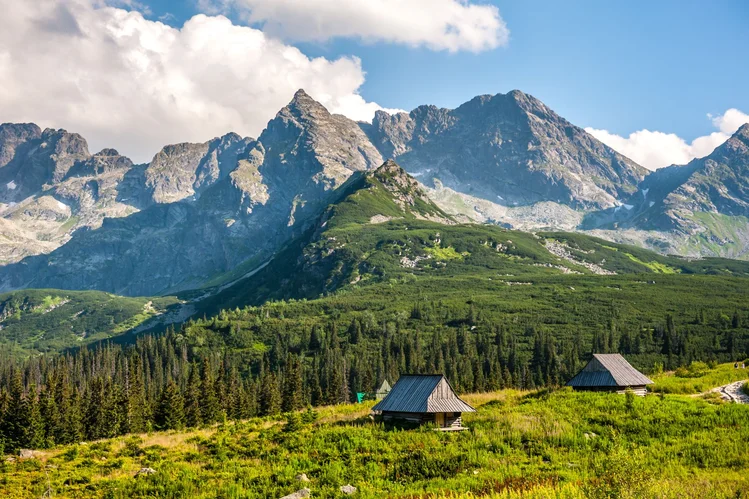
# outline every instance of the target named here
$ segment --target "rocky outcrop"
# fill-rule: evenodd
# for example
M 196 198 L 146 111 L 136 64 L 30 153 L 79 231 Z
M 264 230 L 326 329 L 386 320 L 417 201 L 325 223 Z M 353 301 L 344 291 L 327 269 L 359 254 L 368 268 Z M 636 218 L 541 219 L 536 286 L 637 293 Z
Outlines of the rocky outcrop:
M 219 138 L 200 144 L 183 143 L 164 147 L 153 159 L 146 170 L 146 185 L 152 192 L 153 201 L 159 203 L 169 203 L 179 201 L 198 194 L 203 190 L 217 181 L 226 177 L 236 167 L 238 155 L 243 153 L 251 141 L 236 134 L 231 133 Z

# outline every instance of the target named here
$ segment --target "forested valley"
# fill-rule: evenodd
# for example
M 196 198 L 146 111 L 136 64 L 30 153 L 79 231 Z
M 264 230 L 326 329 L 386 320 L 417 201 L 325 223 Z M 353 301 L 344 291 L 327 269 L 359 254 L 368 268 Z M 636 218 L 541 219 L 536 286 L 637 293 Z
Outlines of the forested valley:
M 591 353 L 621 352 L 646 373 L 678 368 L 697 360 L 726 362 L 749 354 L 748 310 L 696 309 L 691 316 L 684 313 L 638 322 L 616 313 L 616 306 L 570 304 L 569 310 L 542 317 L 539 312 L 507 316 L 478 300 L 443 300 L 384 305 L 387 297 L 374 312 L 350 294 L 321 300 L 281 302 L 223 312 L 212 318 L 192 321 L 161 334 L 140 337 L 132 344 L 101 343 L 55 356 L 32 356 L 21 362 L 5 355 L 0 365 L 0 427 L 5 451 L 46 447 L 160 429 L 176 429 L 300 410 L 308 407 L 357 401 L 357 393 L 371 394 L 383 380 L 395 381 L 402 373 L 444 373 L 459 392 L 481 392 L 509 388 L 529 389 L 562 385 L 584 365 Z M 593 311 L 601 324 L 591 327 L 582 322 Z

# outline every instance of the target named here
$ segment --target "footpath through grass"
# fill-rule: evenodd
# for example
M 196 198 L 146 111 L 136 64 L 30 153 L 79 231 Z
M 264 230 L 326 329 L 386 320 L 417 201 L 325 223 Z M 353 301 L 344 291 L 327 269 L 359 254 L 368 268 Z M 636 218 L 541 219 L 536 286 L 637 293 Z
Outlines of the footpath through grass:
M 341 497 L 340 485 L 351 484 L 358 488 L 357 498 L 477 498 L 554 497 L 561 498 L 646 497 L 661 498 L 746 497 L 749 493 L 749 406 L 719 403 L 678 395 L 652 395 L 642 398 L 611 394 L 577 393 L 564 389 L 552 392 L 521 392 L 510 390 L 464 397 L 479 411 L 464 416 L 470 432 L 444 433 L 425 428 L 409 431 L 388 429 L 366 417 L 372 403 L 322 408 L 317 421 L 304 423 L 292 417 L 294 429 L 282 420 L 258 419 L 190 432 L 132 436 L 44 451 L 36 459 L 0 463 L 0 487 L 6 499 L 41 497 L 49 489 L 54 497 L 161 498 L 278 498 L 307 486 L 315 498 Z M 142 466 L 157 471 L 148 476 L 133 477 Z M 294 477 L 304 472 L 312 481 L 303 484 Z
M 714 388 L 735 382 L 749 379 L 749 362 L 745 362 L 745 368 L 735 368 L 734 363 L 722 364 L 712 367 L 702 362 L 694 362 L 688 367 L 680 368 L 675 371 L 653 376 L 652 378 L 655 383 L 652 387 L 652 391 L 675 394 L 693 394 L 704 393 Z

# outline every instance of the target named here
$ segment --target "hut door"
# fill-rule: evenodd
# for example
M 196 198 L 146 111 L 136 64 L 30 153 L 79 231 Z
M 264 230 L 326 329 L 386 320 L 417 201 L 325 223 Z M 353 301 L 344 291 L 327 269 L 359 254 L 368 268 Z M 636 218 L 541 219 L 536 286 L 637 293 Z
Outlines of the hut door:
M 437 426 L 440 427 L 444 427 L 445 425 L 445 414 L 443 413 L 437 413 L 435 416 L 435 421 Z

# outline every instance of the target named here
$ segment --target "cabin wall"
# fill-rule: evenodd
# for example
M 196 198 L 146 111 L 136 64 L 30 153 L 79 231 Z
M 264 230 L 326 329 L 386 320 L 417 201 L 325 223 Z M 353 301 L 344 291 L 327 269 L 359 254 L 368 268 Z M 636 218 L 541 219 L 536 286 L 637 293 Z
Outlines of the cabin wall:
M 447 413 L 445 416 L 445 427 L 452 428 L 458 428 L 462 427 L 462 420 L 461 413 Z
M 391 421 L 398 420 L 416 424 L 437 424 L 437 414 L 431 413 L 415 413 L 393 412 L 383 412 L 381 416 L 384 421 Z M 440 413 L 444 415 L 444 424 L 439 426 L 442 428 L 458 428 L 462 427 L 462 413 Z
M 415 413 L 395 412 L 383 411 L 382 418 L 385 421 L 399 420 L 417 424 L 433 423 L 435 421 L 434 414 L 422 413 Z

